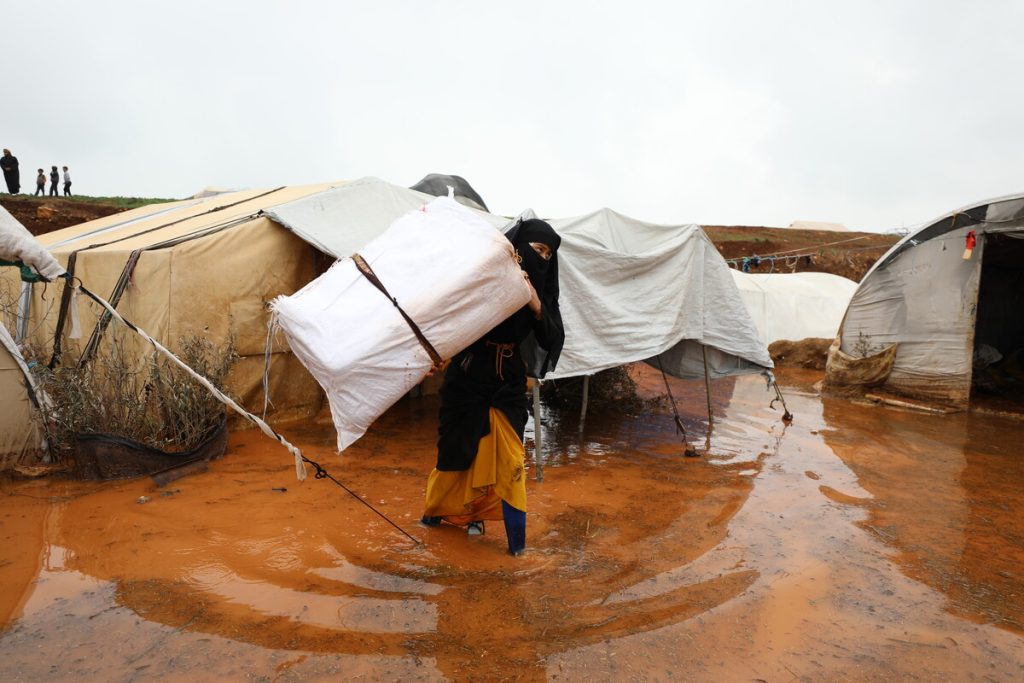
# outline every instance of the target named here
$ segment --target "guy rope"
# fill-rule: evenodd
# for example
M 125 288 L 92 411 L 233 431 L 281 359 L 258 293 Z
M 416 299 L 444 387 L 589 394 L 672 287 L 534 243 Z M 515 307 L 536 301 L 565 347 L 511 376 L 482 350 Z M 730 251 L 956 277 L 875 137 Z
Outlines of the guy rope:
M 247 411 L 235 401 L 217 388 L 205 377 L 196 372 L 143 330 L 121 316 L 107 301 L 88 290 L 77 278 L 67 274 L 69 285 L 80 291 L 105 309 L 111 317 L 119 321 L 148 341 L 155 349 L 207 389 L 217 399 L 254 424 L 267 436 L 277 441 L 293 455 L 297 477 L 301 482 L 307 478 L 306 463 L 315 469 L 314 479 L 329 479 L 383 519 L 415 544 L 420 546 L 420 541 L 405 531 L 384 514 L 329 473 L 323 466 L 303 455 L 299 448 L 292 444 L 261 418 Z M 77 286 L 72 283 L 77 280 Z

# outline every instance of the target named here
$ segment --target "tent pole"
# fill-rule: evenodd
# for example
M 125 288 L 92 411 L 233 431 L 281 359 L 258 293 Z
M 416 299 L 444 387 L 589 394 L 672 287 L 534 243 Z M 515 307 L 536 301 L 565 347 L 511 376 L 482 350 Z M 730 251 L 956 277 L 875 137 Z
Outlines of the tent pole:
M 585 374 L 583 381 L 582 396 L 582 403 L 579 427 L 579 434 L 583 434 L 586 415 L 587 414 L 589 391 L 589 382 L 590 376 Z
M 25 341 L 27 336 L 30 317 L 33 288 L 33 283 L 22 283 L 21 295 L 19 301 L 16 326 L 16 342 L 20 344 Z
M 540 404 L 540 380 L 534 378 L 533 385 L 534 434 L 536 479 L 539 483 L 543 481 L 543 443 Z
M 702 352 L 705 375 L 706 394 L 707 400 L 708 422 L 708 429 L 709 433 L 713 429 L 714 423 L 711 394 L 711 389 L 706 352 L 706 346 L 702 344 Z

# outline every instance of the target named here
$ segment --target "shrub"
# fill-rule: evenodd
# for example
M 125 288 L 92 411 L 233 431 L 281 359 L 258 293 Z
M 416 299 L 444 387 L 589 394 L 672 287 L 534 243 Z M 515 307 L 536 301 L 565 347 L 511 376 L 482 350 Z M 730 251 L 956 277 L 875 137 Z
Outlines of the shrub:
M 189 375 L 153 350 L 147 352 L 124 328 L 112 326 L 107 332 L 108 338 L 88 364 L 76 366 L 59 367 L 52 371 L 39 362 L 32 367 L 45 398 L 41 410 L 42 425 L 54 453 L 73 452 L 76 433 L 103 433 L 126 437 L 158 449 L 171 452 L 186 451 L 197 447 L 224 419 L 225 407 Z M 221 388 L 236 357 L 231 339 L 220 347 L 204 337 L 193 336 L 180 339 L 178 354 L 182 361 Z

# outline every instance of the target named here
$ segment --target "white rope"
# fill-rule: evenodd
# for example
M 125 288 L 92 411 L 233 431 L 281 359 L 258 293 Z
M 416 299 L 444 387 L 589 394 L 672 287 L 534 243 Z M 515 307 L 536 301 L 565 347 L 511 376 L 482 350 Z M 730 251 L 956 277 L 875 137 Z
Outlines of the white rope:
M 304 481 L 307 475 L 306 469 L 301 451 L 275 431 L 262 419 L 244 409 L 232 399 L 218 389 L 206 378 L 196 372 L 144 331 L 126 320 L 105 300 L 77 284 L 75 290 L 80 289 L 100 304 L 117 320 L 129 327 L 153 345 L 153 347 L 210 391 L 216 398 L 259 427 L 264 434 L 282 444 L 294 457 L 297 477 L 299 481 Z
M 274 407 L 270 398 L 269 379 L 271 361 L 274 341 L 280 328 L 277 317 L 277 311 L 272 311 L 270 320 L 267 325 L 267 336 L 265 344 L 264 363 L 264 371 L 262 379 L 264 398 L 262 417 L 265 419 L 269 407 Z

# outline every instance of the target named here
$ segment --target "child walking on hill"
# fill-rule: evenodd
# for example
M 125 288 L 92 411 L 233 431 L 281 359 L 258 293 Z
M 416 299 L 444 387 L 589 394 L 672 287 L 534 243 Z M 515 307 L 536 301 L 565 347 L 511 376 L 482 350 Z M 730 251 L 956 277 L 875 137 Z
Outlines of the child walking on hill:
M 51 184 L 50 187 L 49 196 L 59 197 L 58 187 L 59 179 L 59 174 L 57 166 L 51 166 L 50 179 Z
M 37 196 L 41 195 L 45 195 L 46 176 L 43 169 L 39 168 L 36 180 L 37 188 L 35 195 Z

